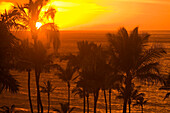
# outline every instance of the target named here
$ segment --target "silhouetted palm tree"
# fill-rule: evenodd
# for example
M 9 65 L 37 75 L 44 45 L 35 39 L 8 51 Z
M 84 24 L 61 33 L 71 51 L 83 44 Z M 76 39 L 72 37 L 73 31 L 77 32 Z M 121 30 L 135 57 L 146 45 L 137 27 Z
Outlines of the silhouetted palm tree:
M 17 56 L 17 62 L 16 66 L 15 66 L 18 71 L 27 71 L 28 75 L 28 93 L 29 101 L 31 112 L 32 113 L 33 113 L 33 109 L 32 104 L 31 97 L 30 82 L 31 76 L 30 74 L 32 69 L 34 69 L 34 66 L 32 60 L 33 49 L 33 45 L 32 45 L 28 42 L 28 38 L 27 40 L 22 40 L 20 45 L 19 48 L 19 54 Z
M 89 113 L 89 93 L 91 93 L 88 85 L 88 82 L 81 78 L 80 78 L 78 82 L 76 82 L 76 88 L 75 86 L 72 90 L 72 93 L 75 93 L 75 95 L 79 95 L 80 98 L 83 98 L 83 112 L 85 113 L 86 111 L 86 97 L 87 99 L 87 113 Z
M 141 112 L 142 113 L 143 113 L 143 107 L 147 102 L 147 100 L 144 100 L 143 96 L 141 96 L 136 99 L 136 103 L 134 104 L 133 105 L 133 106 L 140 105 L 142 109 Z
M 53 111 L 56 111 L 60 113 L 70 113 L 76 108 L 74 107 L 70 108 L 69 105 L 69 103 L 60 103 L 61 109 L 62 110 L 57 109 L 53 109 Z
M 37 41 L 38 36 L 38 32 L 42 31 L 45 27 L 45 29 L 49 27 L 52 28 L 49 30 L 52 30 L 50 34 L 50 38 L 52 37 L 53 46 L 55 51 L 57 51 L 59 47 L 59 41 L 58 32 L 56 32 L 56 28 L 54 24 L 55 23 L 47 23 L 41 26 L 41 28 L 39 29 L 36 28 L 36 22 L 43 21 L 44 17 L 46 17 L 45 13 L 44 16 L 41 19 L 40 14 L 42 7 L 49 1 L 47 0 L 38 0 L 32 1 L 34 0 L 29 0 L 29 2 L 28 4 L 24 4 L 24 6 L 20 5 L 14 7 L 14 11 L 15 9 L 19 14 L 16 16 L 20 24 L 26 28 L 28 28 L 31 32 L 32 39 L 34 40 L 34 46 L 36 51 L 40 48 L 38 46 L 39 41 Z M 41 112 L 43 112 L 43 108 L 40 96 L 39 85 L 40 73 L 41 73 L 41 62 L 36 62 L 35 63 L 35 74 L 36 78 L 37 96 L 37 109 L 38 113 L 39 113 L 39 105 L 41 108 Z M 50 11 L 52 15 L 51 16 L 52 19 L 54 19 L 54 14 L 52 14 L 56 12 L 49 10 L 46 12 Z M 35 54 L 35 57 L 39 57 L 39 55 L 37 54 Z M 49 13 L 47 13 L 49 17 Z
M 26 40 L 22 41 L 22 42 L 20 46 L 20 51 L 18 55 L 18 70 L 22 71 L 25 70 L 28 72 L 28 92 L 29 100 L 31 109 L 31 113 L 33 111 L 32 107 L 30 91 L 30 73 L 31 69 L 35 71 L 36 82 L 38 87 L 36 88 L 39 88 L 39 80 L 40 74 L 44 71 L 46 72 L 50 70 L 50 65 L 53 64 L 52 59 L 53 55 L 47 53 L 47 49 L 43 46 L 41 42 L 38 42 L 35 48 L 35 45 L 31 44 Z M 41 103 L 40 97 L 38 98 L 37 99 L 39 100 L 37 100 L 40 105 Z M 36 95 L 38 95 L 40 96 L 40 92 Z
M 139 99 L 145 95 L 144 93 L 138 93 L 138 89 L 135 89 L 135 88 L 134 84 L 131 85 L 130 98 L 128 100 L 129 109 L 129 113 L 131 112 L 131 106 L 132 100 L 136 100 Z M 126 94 L 125 93 L 125 88 L 124 87 L 120 87 L 119 92 L 121 93 L 117 96 L 118 97 L 116 98 L 123 99 Z
M 149 81 L 147 82 L 154 80 L 162 80 L 159 73 L 159 69 L 158 67 L 159 63 L 158 63 L 157 59 L 161 57 L 166 53 L 163 48 L 159 47 L 152 47 L 148 49 L 146 47 L 146 42 L 148 41 L 149 35 L 147 34 L 139 34 L 138 31 L 138 27 L 136 27 L 131 33 L 129 36 L 128 33 L 125 28 L 121 28 L 118 32 L 117 34 L 108 34 L 108 40 L 110 44 L 110 48 L 112 59 L 112 63 L 115 64 L 118 69 L 124 73 L 125 79 L 125 83 L 124 81 L 125 87 L 125 92 L 123 108 L 123 113 L 126 113 L 126 109 L 128 100 L 130 98 L 130 94 L 131 84 L 133 79 L 137 78 L 143 81 Z
M 81 83 L 83 83 L 81 87 L 79 83 L 79 87 L 83 88 L 84 92 L 87 91 L 89 91 L 89 93 L 92 93 L 94 97 L 94 113 L 96 113 L 97 102 L 99 94 L 99 90 L 102 88 L 103 84 L 104 76 L 107 75 L 110 69 L 108 64 L 106 62 L 107 55 L 106 55 L 104 50 L 101 46 L 101 45 L 94 44 L 93 42 L 90 43 L 86 41 L 81 41 L 83 42 L 78 42 L 78 49 L 79 49 L 77 57 L 78 66 L 80 70 L 79 74 L 80 76 Z
M 5 12 L 4 14 L 1 14 L 0 21 L 0 93 L 5 89 L 10 91 L 13 92 L 13 93 L 18 91 L 19 89 L 19 82 L 11 75 L 10 70 L 13 69 L 15 62 L 15 56 L 17 53 L 17 49 L 19 42 L 19 40 L 10 32 L 10 28 L 13 26 L 14 22 L 11 20 L 10 20 L 13 16 L 14 12 L 10 13 Z
M 67 83 L 68 91 L 68 102 L 70 106 L 70 82 L 73 78 L 74 73 L 76 72 L 77 68 L 76 68 L 70 64 L 69 60 L 66 66 L 66 69 L 65 69 L 61 67 L 59 68 L 58 66 L 58 72 L 56 74 L 59 78 L 60 79 L 65 82 Z
M 56 87 L 53 87 L 51 83 L 52 82 L 48 80 L 47 82 L 44 82 L 44 86 L 39 86 L 43 89 L 41 89 L 41 92 L 46 93 L 47 93 L 48 97 L 48 113 L 49 113 L 50 109 L 50 93 L 54 91 Z
M 115 70 L 113 73 L 113 69 L 111 72 L 110 70 L 110 74 L 106 77 L 105 87 L 106 86 L 109 92 L 109 112 L 111 113 L 111 96 L 112 90 L 116 90 L 120 88 L 122 83 L 123 77 L 123 75 L 118 74 Z

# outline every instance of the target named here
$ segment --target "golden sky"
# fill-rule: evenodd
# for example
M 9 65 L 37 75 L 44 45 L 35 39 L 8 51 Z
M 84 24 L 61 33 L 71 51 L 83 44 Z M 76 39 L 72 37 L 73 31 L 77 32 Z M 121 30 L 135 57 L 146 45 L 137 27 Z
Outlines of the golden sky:
M 48 5 L 48 6 L 52 6 L 56 8 L 57 12 L 55 18 L 55 22 L 59 27 L 59 29 L 64 30 L 114 30 L 119 28 L 123 26 L 127 28 L 127 29 L 131 29 L 137 26 L 144 30 L 170 30 L 170 0 L 51 0 Z M 9 8 L 10 4 L 10 2 L 17 3 L 26 3 L 29 1 L 27 0 L 14 0 L 1 0 L 0 3 L 0 12 L 4 12 L 4 8 Z

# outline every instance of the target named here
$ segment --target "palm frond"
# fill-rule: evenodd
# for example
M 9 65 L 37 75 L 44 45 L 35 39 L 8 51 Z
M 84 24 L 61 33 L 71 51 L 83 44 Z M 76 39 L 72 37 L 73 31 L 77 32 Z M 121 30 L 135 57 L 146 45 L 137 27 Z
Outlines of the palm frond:
M 150 62 L 158 58 L 161 58 L 165 53 L 166 55 L 166 52 L 163 48 L 159 47 L 153 47 L 149 49 L 144 51 L 143 55 L 140 57 L 136 66 L 137 67 L 141 66 L 143 64 L 147 64 L 145 63 Z
M 58 109 L 57 109 L 53 108 L 53 111 L 58 111 L 56 112 L 63 113 Z
M 68 113 L 70 113 L 77 107 L 72 107 L 69 111 Z
M 159 68 L 158 70 L 159 63 L 157 62 L 153 62 L 155 63 L 150 63 L 142 66 L 138 69 L 136 73 L 137 73 L 136 75 L 139 75 L 137 74 L 139 73 L 143 73 L 151 71 L 149 70 L 153 70 L 156 71 L 159 75 Z
M 164 100 L 170 96 L 170 92 L 166 94 L 163 100 Z
M 151 84 L 159 82 L 161 83 L 165 83 L 164 82 L 163 78 L 159 75 L 154 73 L 148 72 L 146 73 L 142 73 L 137 75 L 137 79 L 145 83 L 153 83 Z
M 8 90 L 13 93 L 17 93 L 19 90 L 19 86 L 20 88 L 19 82 L 8 72 L 2 72 L 1 70 L 0 83 L 0 94 L 4 89 L 7 90 Z

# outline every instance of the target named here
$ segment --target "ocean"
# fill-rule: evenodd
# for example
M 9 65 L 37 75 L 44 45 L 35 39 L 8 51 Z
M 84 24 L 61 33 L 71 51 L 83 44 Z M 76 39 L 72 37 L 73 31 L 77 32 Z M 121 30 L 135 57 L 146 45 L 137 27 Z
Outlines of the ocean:
M 92 41 L 103 46 L 107 46 L 108 43 L 106 34 L 109 33 L 113 33 L 116 31 L 61 31 L 60 33 L 60 37 L 61 45 L 59 49 L 59 54 L 75 53 L 78 51 L 77 46 L 77 42 L 83 40 Z M 15 78 L 20 82 L 21 88 L 20 86 L 20 91 L 16 94 L 12 94 L 8 92 L 3 92 L 0 96 L 0 106 L 6 105 L 10 107 L 13 103 L 16 107 L 16 111 L 18 111 L 21 113 L 27 113 L 30 111 L 28 98 L 27 93 L 27 73 L 23 72 L 11 71 L 11 73 L 13 73 Z M 159 84 L 155 85 L 142 85 L 140 92 L 146 93 L 145 97 L 148 101 L 146 105 L 144 105 L 144 112 L 147 113 L 169 113 L 170 111 L 170 98 L 167 98 L 167 99 L 163 101 L 163 99 L 167 91 L 161 90 L 158 89 L 162 86 Z M 146 32 L 150 34 L 149 43 L 147 43 L 151 45 L 155 45 L 164 47 L 167 53 L 164 57 L 160 59 L 160 65 L 161 73 L 164 74 L 170 73 L 170 31 L 143 31 L 141 32 Z M 60 109 L 60 107 L 59 103 L 67 102 L 67 84 L 61 81 L 57 76 L 52 73 L 42 73 L 41 75 L 40 84 L 48 80 L 52 81 L 53 86 L 56 86 L 56 89 L 51 94 L 51 109 L 56 108 Z M 123 104 L 123 100 L 119 99 L 116 99 L 117 91 L 112 90 L 112 112 L 115 113 L 122 113 Z M 83 99 L 79 98 L 79 96 L 78 95 L 74 96 L 74 94 L 71 94 L 71 107 L 76 107 L 74 111 L 71 113 L 82 113 L 83 111 Z M 31 75 L 31 93 L 34 111 L 36 111 L 36 89 L 34 72 L 32 70 Z M 100 91 L 99 100 L 98 99 L 97 109 L 97 113 L 105 113 L 105 106 L 104 102 L 103 93 L 104 92 Z M 41 93 L 42 102 L 44 107 L 45 112 L 47 112 L 47 94 Z M 141 108 L 138 106 L 135 107 L 131 106 L 131 112 L 134 113 L 141 113 Z M 93 111 L 93 98 L 94 97 L 90 96 L 90 112 L 92 113 Z M 71 88 L 72 90 L 75 86 L 74 81 L 72 81 L 71 84 Z M 22 34 L 20 35 L 24 35 L 26 34 Z M 52 109 L 51 112 L 53 112 Z M 108 94 L 107 97 L 108 99 Z

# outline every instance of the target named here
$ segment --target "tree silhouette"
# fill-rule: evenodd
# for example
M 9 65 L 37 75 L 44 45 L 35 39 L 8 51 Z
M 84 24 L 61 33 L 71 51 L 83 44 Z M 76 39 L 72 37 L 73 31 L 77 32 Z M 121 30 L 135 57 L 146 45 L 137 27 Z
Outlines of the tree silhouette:
M 56 74 L 59 78 L 60 79 L 65 82 L 67 83 L 68 91 L 68 102 L 70 106 L 70 82 L 73 78 L 73 76 L 77 69 L 76 67 L 72 66 L 72 65 L 68 60 L 66 67 L 66 69 L 65 69 L 61 67 L 56 68 L 58 69 L 58 70 Z
M 53 60 L 53 54 L 49 54 L 46 49 L 41 42 L 38 42 L 35 48 L 35 45 L 30 43 L 26 40 L 23 41 L 22 42 L 20 46 L 20 50 L 19 48 L 20 51 L 18 55 L 18 59 L 17 61 L 18 65 L 17 66 L 18 70 L 22 71 L 26 70 L 28 73 L 28 93 L 30 105 L 31 111 L 33 111 L 31 102 L 30 87 L 30 73 L 31 69 L 35 71 L 36 83 L 38 83 L 38 84 L 35 85 L 39 85 L 39 79 L 40 78 L 36 78 L 41 76 L 39 75 L 43 72 L 48 72 L 50 71 L 50 67 L 53 63 L 52 58 Z M 37 100 L 40 105 L 41 102 L 40 97 L 36 99 L 39 99 Z M 37 94 L 40 96 L 40 93 Z
M 102 88 L 103 84 L 104 77 L 109 73 L 110 69 L 109 67 L 111 67 L 106 62 L 107 55 L 106 55 L 104 50 L 101 46 L 101 45 L 94 44 L 93 42 L 90 43 L 86 41 L 80 41 L 82 42 L 78 42 L 78 47 L 79 51 L 78 52 L 77 59 L 79 70 L 79 75 L 80 77 L 79 82 L 77 82 L 78 87 L 80 87 L 83 89 L 84 95 L 84 99 L 85 97 L 85 92 L 92 93 L 94 98 L 94 113 L 96 113 L 97 102 L 99 94 L 99 90 Z
M 19 88 L 19 82 L 11 75 L 10 70 L 14 68 L 13 67 L 15 62 L 15 56 L 17 53 L 17 49 L 19 42 L 19 40 L 10 32 L 10 28 L 12 27 L 14 23 L 11 19 L 13 16 L 14 12 L 10 13 L 7 13 L 6 10 L 4 14 L 1 14 L 0 21 L 0 54 L 0 93 L 5 89 L 10 91 L 14 93 L 14 92 L 18 92 Z
M 144 93 L 138 93 L 138 89 L 135 88 L 134 84 L 131 84 L 130 98 L 128 100 L 129 109 L 129 113 L 131 112 L 131 104 L 133 100 L 135 100 L 139 99 L 145 95 Z M 119 96 L 118 94 L 117 98 L 122 99 L 124 98 L 126 94 L 125 93 L 125 89 L 123 86 L 119 88 Z
M 104 83 L 106 88 L 109 92 L 109 109 L 110 113 L 111 113 L 111 96 L 112 90 L 118 90 L 121 86 L 123 78 L 123 75 L 121 75 L 115 71 L 113 71 L 115 70 L 112 68 L 110 69 L 113 69 L 113 70 L 111 70 L 110 70 L 110 74 L 106 76 L 106 78 L 105 83 Z
M 47 82 L 44 82 L 44 86 L 40 86 L 41 88 L 41 92 L 46 93 L 47 93 L 48 97 L 48 113 L 49 113 L 50 109 L 50 93 L 54 91 L 56 87 L 53 87 L 51 83 L 52 82 L 48 80 Z
M 33 49 L 33 45 L 30 43 L 29 42 L 27 38 L 26 40 L 22 40 L 20 45 L 19 46 L 19 51 L 17 55 L 17 59 L 16 59 L 17 61 L 16 66 L 15 66 L 18 71 L 27 71 L 28 75 L 28 93 L 29 101 L 31 112 L 32 113 L 33 113 L 33 109 L 32 104 L 31 95 L 30 84 L 31 74 L 30 74 L 32 69 L 34 69 L 34 66 L 32 60 Z
M 130 92 L 132 81 L 132 80 L 136 78 L 146 82 L 153 82 L 153 80 L 160 81 L 158 80 L 162 81 L 162 80 L 159 73 L 159 67 L 158 69 L 159 64 L 157 60 L 157 59 L 161 57 L 166 53 L 163 48 L 159 47 L 152 47 L 148 49 L 146 47 L 146 42 L 148 41 L 149 35 L 147 34 L 139 34 L 138 31 L 138 27 L 136 27 L 129 35 L 125 28 L 121 28 L 118 32 L 117 34 L 108 34 L 108 40 L 110 45 L 110 49 L 112 58 L 112 63 L 115 64 L 118 69 L 124 73 L 125 78 L 124 82 L 125 88 L 125 92 L 123 108 L 123 113 L 126 113 L 126 109 L 128 100 L 130 97 Z
M 38 0 L 32 1 L 34 0 L 29 0 L 29 2 L 28 4 L 24 4 L 24 6 L 17 4 L 19 5 L 15 6 L 13 10 L 18 12 L 17 13 L 16 17 L 19 22 L 19 24 L 30 30 L 31 32 L 32 39 L 34 40 L 34 46 L 36 53 L 35 52 L 34 57 L 35 59 L 41 56 L 38 55 L 42 53 L 38 53 L 36 52 L 41 52 L 39 50 L 40 44 L 38 40 L 37 41 L 38 35 L 38 33 L 45 29 L 50 28 L 50 36 L 47 38 L 50 38 L 50 44 L 52 41 L 55 52 L 56 51 L 57 51 L 59 47 L 59 41 L 58 32 L 56 30 L 56 25 L 55 27 L 54 23 L 47 23 L 41 26 L 41 28 L 37 29 L 36 26 L 36 22 L 44 21 L 42 20 L 47 16 L 44 14 L 42 18 L 40 15 L 40 14 L 42 7 L 49 1 L 47 0 Z M 38 59 L 36 59 L 40 61 L 34 61 L 35 67 L 34 69 L 35 71 L 36 84 L 37 90 L 37 109 L 38 113 L 40 112 L 39 107 L 40 105 L 41 109 L 41 112 L 43 113 L 43 108 L 40 96 L 39 83 L 40 76 L 42 69 L 42 62 L 38 62 L 41 61 Z M 54 12 L 53 10 L 53 14 L 51 10 L 49 10 L 46 12 L 50 11 L 50 13 L 53 20 L 54 18 Z M 49 13 L 47 13 L 49 17 Z M 40 59 L 44 60 L 43 58 Z
M 147 102 L 147 100 L 144 100 L 143 96 L 141 96 L 136 99 L 136 103 L 134 104 L 133 105 L 133 106 L 140 105 L 142 109 L 141 113 L 143 113 L 143 104 L 144 106 Z
M 86 97 L 87 99 L 87 113 L 89 113 L 89 93 L 93 93 L 89 90 L 91 90 L 88 85 L 88 81 L 85 80 L 81 78 L 80 77 L 79 81 L 76 82 L 76 88 L 75 86 L 72 90 L 72 93 L 75 93 L 75 95 L 79 95 L 80 98 L 83 98 L 83 112 L 85 113 L 86 111 Z

